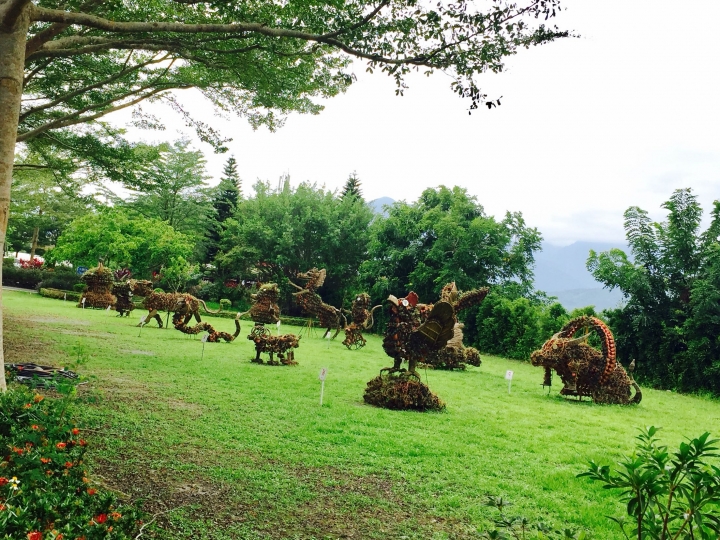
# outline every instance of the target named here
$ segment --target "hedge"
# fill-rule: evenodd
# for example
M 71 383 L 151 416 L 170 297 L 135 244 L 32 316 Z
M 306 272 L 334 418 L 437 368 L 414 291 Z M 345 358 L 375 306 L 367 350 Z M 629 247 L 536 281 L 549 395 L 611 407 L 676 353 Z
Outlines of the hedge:
M 67 291 L 58 289 L 50 288 L 40 288 L 39 293 L 40 295 L 45 297 L 76 302 L 79 302 L 82 294 L 74 291 Z

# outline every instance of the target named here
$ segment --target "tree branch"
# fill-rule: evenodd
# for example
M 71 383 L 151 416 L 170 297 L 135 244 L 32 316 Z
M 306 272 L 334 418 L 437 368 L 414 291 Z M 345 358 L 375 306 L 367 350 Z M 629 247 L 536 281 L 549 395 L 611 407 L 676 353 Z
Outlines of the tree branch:
M 70 26 L 69 24 L 54 23 L 44 30 L 38 33 L 28 40 L 26 44 L 25 56 L 27 60 L 32 54 L 46 43 L 62 32 Z
M 133 72 L 143 68 L 150 64 L 162 62 L 168 58 L 167 55 L 159 59 L 154 58 L 148 61 L 123 70 L 101 81 L 95 83 L 75 90 L 57 98 L 54 100 L 39 106 L 27 110 L 21 113 L 19 118 L 21 122 L 31 115 L 55 106 L 61 103 L 88 91 L 105 85 Z
M 329 38 L 336 37 L 344 33 L 357 29 L 366 24 L 371 20 L 385 7 L 390 4 L 390 0 L 383 0 L 374 10 L 365 17 L 356 23 L 346 28 L 340 29 L 334 32 L 329 33 L 324 35 L 324 37 Z
M 16 139 L 16 142 L 22 142 L 36 137 L 49 130 L 62 128 L 81 123 L 86 123 L 111 113 L 131 106 L 160 93 L 175 89 L 185 89 L 192 86 L 181 86 L 170 86 L 152 90 L 135 99 L 117 106 L 111 107 L 93 115 L 83 116 L 77 116 L 84 112 L 97 108 L 97 106 L 83 110 L 75 112 L 66 116 L 47 123 L 32 130 L 19 134 Z M 108 102 L 110 103 L 137 93 L 133 92 L 117 98 Z

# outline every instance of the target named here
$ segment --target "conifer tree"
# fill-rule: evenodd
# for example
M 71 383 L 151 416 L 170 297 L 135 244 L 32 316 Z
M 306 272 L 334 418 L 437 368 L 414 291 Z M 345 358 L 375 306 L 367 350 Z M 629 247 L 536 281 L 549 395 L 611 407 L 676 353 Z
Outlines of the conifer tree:
M 348 197 L 353 197 L 359 199 L 364 200 L 361 189 L 361 183 L 358 176 L 355 170 L 348 178 L 344 186 L 342 193 L 341 198 L 344 199 Z
M 241 197 L 241 187 L 242 183 L 237 170 L 237 162 L 234 156 L 230 156 L 225 165 L 223 171 L 223 175 L 220 182 L 216 188 L 212 203 L 213 209 L 212 223 L 207 232 L 207 247 L 206 262 L 210 261 L 214 258 L 218 251 L 218 245 L 223 227 L 223 223 L 230 217 L 234 215 L 239 201 Z

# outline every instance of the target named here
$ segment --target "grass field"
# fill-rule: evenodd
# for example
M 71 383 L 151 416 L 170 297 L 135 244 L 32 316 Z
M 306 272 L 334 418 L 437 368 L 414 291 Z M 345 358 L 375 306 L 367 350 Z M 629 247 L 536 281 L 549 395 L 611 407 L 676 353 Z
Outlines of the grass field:
M 542 370 L 520 362 L 485 356 L 481 367 L 462 372 L 423 372 L 431 388 L 448 404 L 446 413 L 395 412 L 366 406 L 362 399 L 364 385 L 389 363 L 378 337 L 369 336 L 366 348 L 350 352 L 339 342 L 304 336 L 296 353 L 297 367 L 274 367 L 249 363 L 254 354 L 247 322 L 235 343 L 206 344 L 201 362 L 202 342 L 172 329 L 136 328 L 141 312 L 135 310 L 129 319 L 25 293 L 4 292 L 6 362 L 33 361 L 61 365 L 86 352 L 90 359 L 78 370 L 92 377 L 80 394 L 79 420 L 90 435 L 90 466 L 96 479 L 132 498 L 143 498 L 161 530 L 155 538 L 241 539 L 249 538 L 475 538 L 492 523 L 493 511 L 484 505 L 486 494 L 501 495 L 514 502 L 512 513 L 587 530 L 596 540 L 621 538 L 607 515 L 622 515 L 623 507 L 614 494 L 577 477 L 589 459 L 612 463 L 632 450 L 639 426 L 662 425 L 661 439 L 673 448 L 685 437 L 720 431 L 720 404 L 713 400 L 643 389 L 643 402 L 637 407 L 601 406 L 557 398 L 558 386 L 549 394 L 541 388 Z M 328 367 L 324 407 L 319 408 L 319 368 Z M 219 330 L 233 331 L 232 320 L 207 318 Z M 510 395 L 504 375 L 509 368 L 515 372 Z M 298 333 L 300 329 L 283 327 L 282 331 Z

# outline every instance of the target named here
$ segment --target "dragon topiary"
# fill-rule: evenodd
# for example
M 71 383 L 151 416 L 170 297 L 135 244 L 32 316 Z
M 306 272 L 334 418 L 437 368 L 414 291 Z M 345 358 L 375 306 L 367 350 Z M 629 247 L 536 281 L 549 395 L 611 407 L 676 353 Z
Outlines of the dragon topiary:
M 334 328 L 336 330 L 331 339 L 336 337 L 342 328 L 346 327 L 346 320 L 341 310 L 323 302 L 316 290 L 322 286 L 326 277 L 326 269 L 321 269 L 313 268 L 304 273 L 298 273 L 297 277 L 306 281 L 305 288 L 301 287 L 291 281 L 290 284 L 300 291 L 293 294 L 296 302 L 307 314 L 318 317 L 321 327 L 327 328 L 323 336 L 324 339 Z
M 367 330 L 371 329 L 374 323 L 373 312 L 383 306 L 379 305 L 375 306 L 371 309 L 368 309 L 370 305 L 370 296 L 366 293 L 359 293 L 353 302 L 351 311 L 343 310 L 346 313 L 350 314 L 352 318 L 352 322 L 344 328 L 345 336 L 343 343 L 348 349 L 358 349 L 364 347 L 366 343 L 365 339 L 362 335 L 362 330 Z
M 616 404 L 638 404 L 642 398 L 641 390 L 634 380 L 617 361 L 615 343 L 612 333 L 605 323 L 595 317 L 581 316 L 570 321 L 557 333 L 544 343 L 541 349 L 533 352 L 531 356 L 531 365 L 544 367 L 545 371 L 544 386 L 550 386 L 552 381 L 552 370 L 556 370 L 564 385 L 559 394 L 566 396 L 591 397 L 595 403 Z M 602 351 L 588 345 L 589 330 L 593 330 L 599 339 Z M 580 330 L 586 330 L 585 334 L 578 337 L 573 336 Z M 634 367 L 634 361 L 629 367 L 630 372 Z M 636 389 L 633 397 L 631 388 Z
M 191 328 L 186 325 L 192 319 L 192 312 L 184 315 L 179 311 L 174 313 L 172 321 L 175 329 L 187 334 L 193 335 L 205 331 L 209 333 L 207 340 L 209 342 L 219 342 L 221 339 L 231 343 L 239 334 L 241 330 L 239 319 L 240 313 L 234 320 L 236 329 L 234 334 L 218 331 L 207 322 L 200 322 Z
M 156 292 L 152 286 L 152 282 L 145 280 L 130 280 L 130 286 L 133 295 L 144 297 L 143 305 L 149 312 L 138 326 L 146 324 L 153 318 L 157 321 L 160 328 L 164 327 L 158 311 L 163 311 L 175 313 L 179 313 L 183 316 L 189 315 L 194 317 L 198 323 L 202 322 L 199 313 L 200 304 L 207 313 L 219 313 L 221 310 L 213 311 L 208 308 L 204 301 L 186 293 L 172 293 Z

